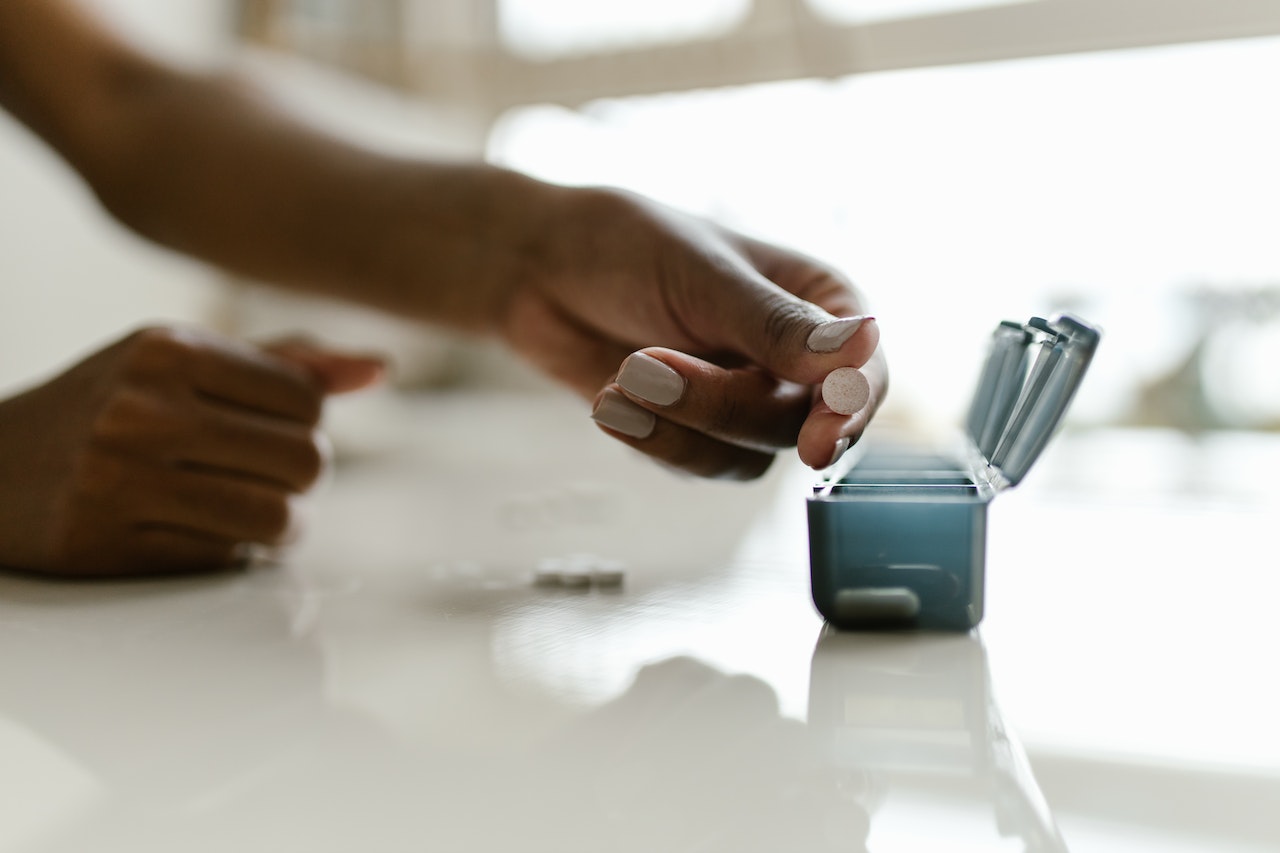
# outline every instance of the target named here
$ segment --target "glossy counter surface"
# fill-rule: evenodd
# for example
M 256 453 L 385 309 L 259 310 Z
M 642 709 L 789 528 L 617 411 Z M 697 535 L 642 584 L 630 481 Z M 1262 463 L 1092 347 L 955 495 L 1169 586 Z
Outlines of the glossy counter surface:
M 456 397 L 424 405 L 414 439 L 391 453 L 344 466 L 314 503 L 310 534 L 282 566 L 220 576 L 151 582 L 60 584 L 0 576 L 0 851 L 813 851 L 1256 851 L 1280 849 L 1280 700 L 1274 687 L 1280 628 L 1272 616 L 1280 591 L 1270 539 L 1280 505 L 1268 491 L 1249 492 L 1235 479 L 1197 498 L 1172 498 L 1144 473 L 1150 492 L 1090 492 L 1091 470 L 1107 454 L 1143 465 L 1125 439 L 1064 441 L 1022 487 L 992 506 L 986 623 L 975 635 L 841 635 L 825 631 L 808 597 L 804 496 L 811 475 L 786 464 L 752 487 L 679 480 L 599 437 L 576 405 L 535 397 Z M 577 553 L 623 562 L 628 577 L 619 591 L 536 588 L 529 579 L 540 559 Z M 1211 472 L 1186 469 L 1199 483 L 1241 460 L 1280 471 L 1280 450 L 1266 444 L 1210 450 Z M 1182 449 L 1147 461 L 1162 478 Z

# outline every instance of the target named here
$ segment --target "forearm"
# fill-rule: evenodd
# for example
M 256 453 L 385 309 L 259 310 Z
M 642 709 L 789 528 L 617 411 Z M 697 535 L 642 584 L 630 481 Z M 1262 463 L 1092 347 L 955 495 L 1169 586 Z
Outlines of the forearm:
M 307 126 L 235 75 L 191 72 L 149 57 L 88 16 L 80 7 L 55 0 L 6 0 L 0 7 L 0 103 L 40 134 L 83 175 L 106 207 L 124 223 L 148 238 L 242 274 L 292 288 L 352 299 L 399 313 L 470 329 L 482 329 L 500 318 L 505 288 L 539 263 L 541 243 L 564 191 L 494 167 L 390 158 L 369 152 Z
M 499 316 L 505 288 L 538 262 L 539 237 L 560 190 L 484 164 L 455 164 L 393 158 L 368 152 L 314 130 L 270 104 L 244 84 L 231 78 L 168 74 L 163 83 L 134 98 L 131 139 L 112 164 L 86 175 L 106 206 L 126 224 L 155 241 L 246 275 L 299 289 L 360 301 L 380 308 L 474 330 Z

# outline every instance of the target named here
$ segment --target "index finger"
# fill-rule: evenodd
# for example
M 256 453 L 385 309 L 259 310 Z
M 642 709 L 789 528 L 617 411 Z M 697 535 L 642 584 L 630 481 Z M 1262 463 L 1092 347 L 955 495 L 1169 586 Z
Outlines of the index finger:
M 812 468 L 821 469 L 835 463 L 851 445 L 858 441 L 888 390 L 888 372 L 883 352 L 878 349 L 862 369 L 870 387 L 869 399 L 862 409 L 848 416 L 835 412 L 816 394 L 812 408 L 797 437 L 797 447 L 800 459 Z
M 323 394 L 316 380 L 301 367 L 251 345 L 219 338 L 203 337 L 193 343 L 190 380 L 197 393 L 213 401 L 312 426 L 319 422 L 322 410 Z

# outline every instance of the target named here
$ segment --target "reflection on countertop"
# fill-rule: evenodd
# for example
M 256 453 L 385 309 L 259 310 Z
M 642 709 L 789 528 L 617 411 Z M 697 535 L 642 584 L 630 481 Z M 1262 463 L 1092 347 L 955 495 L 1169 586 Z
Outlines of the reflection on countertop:
M 808 724 L 782 714 L 776 691 L 758 676 L 726 673 L 692 656 L 674 656 L 640 666 L 619 695 L 594 705 L 577 703 L 503 679 L 485 656 L 484 619 L 449 638 L 448 651 L 412 664 L 395 653 L 405 625 L 370 625 L 398 664 L 384 676 L 404 686 L 403 701 L 424 715 L 413 728 L 354 708 L 330 688 L 321 644 L 297 631 L 298 617 L 316 604 L 341 612 L 364 592 L 358 583 L 317 591 L 279 576 L 253 573 L 164 583 L 53 585 L 5 578 L 0 593 L 14 605 L 0 629 L 0 704 L 9 734 L 20 729 L 41 746 L 28 770 L 45 781 L 47 824 L 28 827 L 27 845 L 6 837 L 4 849 L 56 851 L 283 849 L 613 850 L 642 851 L 910 850 L 929 840 L 967 838 L 965 849 L 994 849 L 1002 836 L 1025 839 L 1028 851 L 1062 850 L 1029 771 L 991 703 L 985 655 L 977 637 L 839 635 L 822 629 L 812 657 Z M 11 763 L 3 771 L 6 789 L 20 787 Z M 561 653 L 576 647 L 582 636 L 568 633 Z M 386 689 L 377 700 L 390 712 Z
M 809 725 L 823 759 L 842 771 L 873 814 L 872 833 L 875 850 L 987 850 L 1011 843 L 1028 853 L 1063 853 L 1067 850 L 1018 740 L 1005 725 L 993 696 L 985 649 L 976 632 L 962 635 L 919 633 L 877 634 L 840 632 L 825 626 L 815 649 L 811 671 Z
M 1109 535 L 1116 525 L 1158 530 L 1165 509 L 1148 507 L 1136 519 L 1070 491 L 1011 495 L 992 525 L 990 616 L 977 636 L 838 634 L 825 631 L 809 600 L 803 502 L 810 474 L 784 465 L 754 487 L 680 481 L 598 438 L 581 413 L 525 400 L 439 401 L 423 419 L 421 449 L 344 468 L 315 504 L 312 534 L 284 566 L 215 576 L 158 581 L 64 584 L 0 575 L 0 851 L 18 853 L 268 850 L 492 851 L 1062 850 L 1089 851 L 1267 851 L 1280 766 L 1264 738 L 1279 709 L 1263 683 L 1276 628 L 1257 620 L 1188 633 L 1176 613 L 1142 612 L 1090 593 L 1102 580 L 1124 593 L 1149 588 L 1150 567 L 1134 567 L 1129 542 L 1080 563 L 1046 561 L 1038 547 L 1066 525 L 1075 539 Z M 535 588 L 528 577 L 539 558 L 583 551 L 626 562 L 627 581 L 620 591 Z M 1256 774 L 1201 772 L 1188 756 L 1236 754 L 1252 742 Z M 1228 706 L 1238 747 L 1209 700 L 1186 701 L 1200 686 Z M 1027 743 L 1039 783 L 1028 774 L 1011 729 Z M 1157 552 L 1166 561 L 1187 550 L 1171 540 Z M 1237 584 L 1247 577 L 1240 568 L 1220 570 Z M 1180 603 L 1198 592 L 1161 592 Z

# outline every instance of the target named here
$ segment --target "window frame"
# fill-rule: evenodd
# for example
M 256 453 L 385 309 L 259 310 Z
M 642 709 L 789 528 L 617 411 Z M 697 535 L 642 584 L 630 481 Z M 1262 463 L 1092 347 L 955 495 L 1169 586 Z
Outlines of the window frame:
M 498 110 L 533 103 L 552 103 L 573 107 L 596 99 L 805 78 L 836 77 L 864 73 L 1272 35 L 1280 34 L 1280 4 L 1272 0 L 1040 0 L 853 24 L 826 19 L 802 0 L 754 0 L 749 14 L 739 27 L 717 37 L 594 54 L 535 60 L 522 57 L 493 40 L 483 60 L 489 64 L 486 89 Z M 435 90 L 428 57 L 416 82 L 423 92 Z

